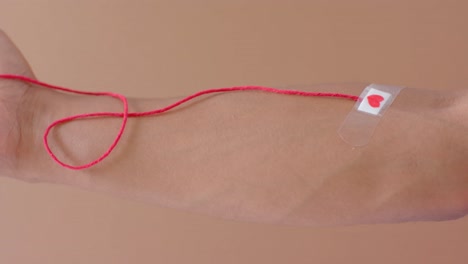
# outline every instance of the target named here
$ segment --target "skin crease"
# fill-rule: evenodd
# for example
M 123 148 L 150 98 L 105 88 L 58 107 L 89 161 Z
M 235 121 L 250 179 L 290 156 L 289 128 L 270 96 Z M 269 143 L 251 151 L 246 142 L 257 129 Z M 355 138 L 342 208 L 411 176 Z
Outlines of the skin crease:
M 295 225 L 322 226 L 450 220 L 464 216 L 468 209 L 468 166 L 464 160 L 467 155 L 468 143 L 464 136 L 467 126 L 464 116 L 467 98 L 464 91 L 442 92 L 411 89 L 403 90 L 381 120 L 371 143 L 361 148 L 351 148 L 336 135 L 336 130 L 355 102 L 332 98 L 310 98 L 270 94 L 258 92 L 243 92 L 205 96 L 163 115 L 130 120 L 121 142 L 109 158 L 92 168 L 80 171 L 64 169 L 53 162 L 43 148 L 42 135 L 48 124 L 57 119 L 79 113 L 99 111 L 121 111 L 122 106 L 116 99 L 68 95 L 17 82 L 0 80 L 0 109 L 1 175 L 31 182 L 44 182 L 64 184 L 185 210 L 236 220 Z M 121 122 L 112 117 L 74 122 L 60 126 L 50 134 L 51 149 L 63 161 L 77 165 L 91 161 L 105 151 L 111 142 Z M 4 33 L 0 32 L 0 72 L 24 75 L 34 78 L 32 71 L 14 45 Z M 130 111 L 144 111 L 164 106 L 180 98 L 142 99 L 130 98 Z M 330 91 L 358 95 L 363 90 L 363 85 L 335 86 Z M 315 86 L 303 89 L 311 91 L 325 87 Z

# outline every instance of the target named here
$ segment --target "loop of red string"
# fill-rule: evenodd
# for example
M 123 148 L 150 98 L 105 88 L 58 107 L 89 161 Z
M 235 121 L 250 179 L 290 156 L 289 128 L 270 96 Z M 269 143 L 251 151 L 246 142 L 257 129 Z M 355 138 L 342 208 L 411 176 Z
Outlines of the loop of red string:
M 53 122 L 46 128 L 43 138 L 44 146 L 47 152 L 55 162 L 66 168 L 77 170 L 88 168 L 97 164 L 109 156 L 120 140 L 125 129 L 127 121 L 129 117 L 140 117 L 154 115 L 166 112 L 192 99 L 206 94 L 223 92 L 255 90 L 288 95 L 311 96 L 333 97 L 344 98 L 356 101 L 360 98 L 358 96 L 336 93 L 309 92 L 294 90 L 285 90 L 259 86 L 242 86 L 226 88 L 222 88 L 203 90 L 186 97 L 174 103 L 162 108 L 143 112 L 129 112 L 127 100 L 125 96 L 119 94 L 108 92 L 91 92 L 74 90 L 69 88 L 53 85 L 23 76 L 7 74 L 0 74 L 0 79 L 8 79 L 21 81 L 64 92 L 68 92 L 78 94 L 94 96 L 108 96 L 119 99 L 123 104 L 123 112 L 119 113 L 111 112 L 100 112 L 81 114 L 60 119 Z M 51 149 L 48 142 L 48 135 L 53 128 L 58 125 L 75 120 L 96 117 L 103 117 L 105 116 L 118 117 L 122 118 L 121 126 L 115 139 L 105 153 L 95 160 L 84 165 L 76 166 L 65 163 L 58 159 Z

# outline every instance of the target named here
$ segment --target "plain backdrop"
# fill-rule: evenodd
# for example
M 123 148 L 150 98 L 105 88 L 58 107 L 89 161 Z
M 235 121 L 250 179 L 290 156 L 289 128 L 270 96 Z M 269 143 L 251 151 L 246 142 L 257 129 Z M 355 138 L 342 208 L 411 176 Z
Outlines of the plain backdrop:
M 468 88 L 468 1 L 456 0 L 423 1 L 393 0 L 309 0 L 232 0 L 228 1 L 206 0 L 0 0 L 0 27 L 9 33 L 23 51 L 41 80 L 85 90 L 121 92 L 129 96 L 160 97 L 185 95 L 202 89 L 238 85 L 274 85 L 313 84 L 335 82 L 372 82 L 432 89 Z M 468 217 L 454 221 L 328 228 L 291 227 L 227 221 L 67 187 L 44 184 L 29 184 L 0 177 L 0 263 L 10 264 L 99 263 L 192 263 L 254 263 L 258 264 L 295 263 L 375 263 L 384 264 L 425 263 L 468 263 Z

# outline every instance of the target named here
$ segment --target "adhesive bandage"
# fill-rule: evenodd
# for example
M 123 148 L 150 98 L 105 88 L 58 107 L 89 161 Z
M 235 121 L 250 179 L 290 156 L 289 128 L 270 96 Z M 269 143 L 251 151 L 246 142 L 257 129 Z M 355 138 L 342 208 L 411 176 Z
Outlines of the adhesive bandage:
M 375 129 L 386 110 L 392 103 L 399 93 L 404 87 L 392 86 L 376 84 L 369 84 L 363 91 L 356 102 L 352 110 L 348 115 L 338 130 L 338 133 L 343 140 L 353 146 L 363 146 L 369 143 Z

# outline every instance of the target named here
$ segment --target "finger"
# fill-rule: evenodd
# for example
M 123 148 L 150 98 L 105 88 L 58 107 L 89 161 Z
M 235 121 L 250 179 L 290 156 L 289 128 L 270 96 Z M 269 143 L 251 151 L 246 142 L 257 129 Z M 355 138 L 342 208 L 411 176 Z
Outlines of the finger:
M 0 29 L 0 74 L 14 74 L 26 76 L 30 78 L 36 79 L 32 70 L 27 61 L 16 46 L 7 35 L 7 34 Z

